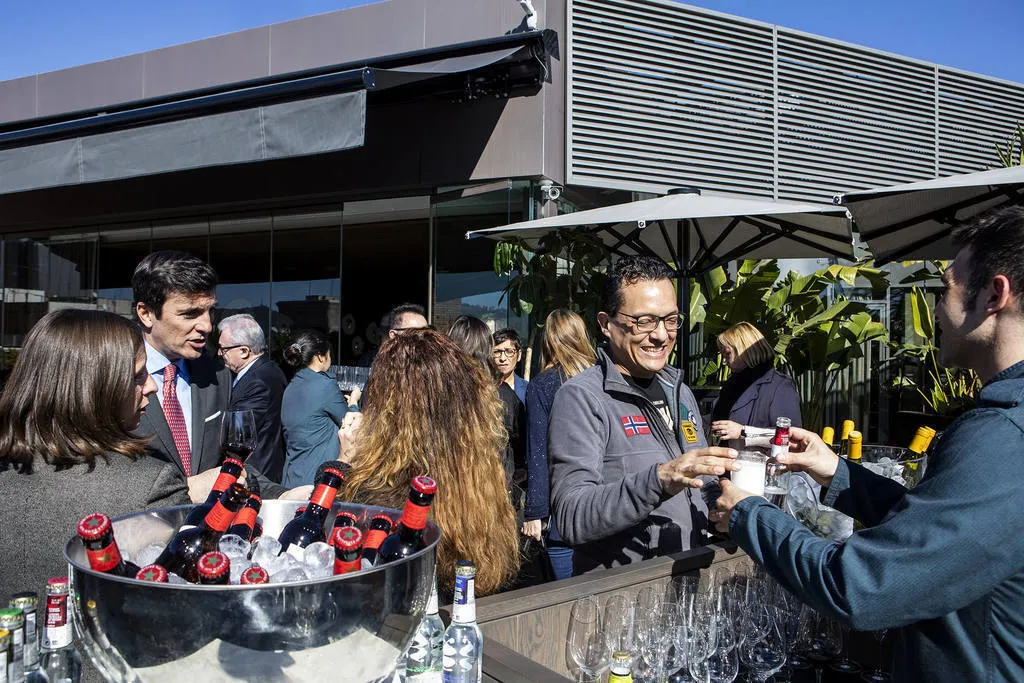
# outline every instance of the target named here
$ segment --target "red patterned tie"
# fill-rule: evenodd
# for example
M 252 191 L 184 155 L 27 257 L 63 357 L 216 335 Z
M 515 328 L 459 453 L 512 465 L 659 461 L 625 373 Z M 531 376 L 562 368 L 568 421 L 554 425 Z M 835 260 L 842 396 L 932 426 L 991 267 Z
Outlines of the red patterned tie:
M 163 387 L 163 409 L 185 472 L 186 476 L 190 476 L 191 460 L 190 446 L 186 424 L 182 409 L 176 394 L 176 366 L 172 363 L 164 368 Z

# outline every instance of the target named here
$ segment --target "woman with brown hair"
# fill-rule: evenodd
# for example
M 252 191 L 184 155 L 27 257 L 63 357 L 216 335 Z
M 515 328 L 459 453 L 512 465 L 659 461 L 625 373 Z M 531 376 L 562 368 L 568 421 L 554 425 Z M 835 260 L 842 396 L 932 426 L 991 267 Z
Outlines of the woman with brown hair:
M 580 316 L 567 309 L 555 309 L 546 318 L 541 341 L 542 372 L 531 381 L 527 388 L 527 488 L 523 534 L 541 540 L 543 521 L 550 515 L 550 490 L 547 443 L 550 410 L 556 393 L 564 382 L 596 363 L 596 355 L 584 322 Z M 572 577 L 572 549 L 563 543 L 552 525 L 549 529 L 547 548 L 556 579 Z
M 149 508 L 190 503 L 186 481 L 176 466 L 145 455 L 147 439 L 132 436 L 156 387 L 146 368 L 146 354 L 140 329 L 121 316 L 102 311 L 65 309 L 46 314 L 30 331 L 0 400 L 0 516 L 4 526 L 0 538 L 0 597 L 24 590 L 40 591 L 50 577 L 65 574 L 64 543 L 73 535 L 79 519 L 97 510 L 114 517 Z
M 351 469 L 339 494 L 341 500 L 398 508 L 403 507 L 413 476 L 429 475 L 439 484 L 430 515 L 443 532 L 437 555 L 437 575 L 442 593 L 452 595 L 456 562 L 465 558 L 477 564 L 476 591 L 482 596 L 501 589 L 518 572 L 518 540 L 514 513 L 507 494 L 501 458 L 506 438 L 502 423 L 502 405 L 485 370 L 446 336 L 429 328 L 405 331 L 381 345 L 364 392 L 362 419 L 356 434 Z

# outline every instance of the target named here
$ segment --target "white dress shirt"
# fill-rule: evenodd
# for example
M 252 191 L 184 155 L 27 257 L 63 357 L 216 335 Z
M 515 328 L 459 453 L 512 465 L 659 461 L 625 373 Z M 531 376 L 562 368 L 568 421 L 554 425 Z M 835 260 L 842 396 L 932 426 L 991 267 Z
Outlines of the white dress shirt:
M 186 364 L 182 358 L 174 363 L 177 369 L 175 390 L 185 421 L 190 447 L 194 451 L 192 416 L 192 408 L 190 378 Z M 147 356 L 147 370 L 154 380 L 157 386 L 157 396 L 162 409 L 164 404 L 163 385 L 164 369 L 171 363 L 166 357 L 147 342 L 145 344 Z

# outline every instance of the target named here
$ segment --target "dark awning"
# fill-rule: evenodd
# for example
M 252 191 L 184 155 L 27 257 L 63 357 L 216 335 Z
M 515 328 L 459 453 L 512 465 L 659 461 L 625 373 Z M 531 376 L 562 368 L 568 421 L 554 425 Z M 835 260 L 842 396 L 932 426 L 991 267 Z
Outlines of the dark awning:
M 0 129 L 0 194 L 134 177 L 215 166 L 238 164 L 341 151 L 364 145 L 368 94 L 393 90 L 395 98 L 463 94 L 475 88 L 493 94 L 487 83 L 492 79 L 504 97 L 525 85 L 539 86 L 545 67 L 545 31 L 537 31 L 367 60 L 360 64 L 337 65 L 120 105 L 110 108 L 5 124 Z

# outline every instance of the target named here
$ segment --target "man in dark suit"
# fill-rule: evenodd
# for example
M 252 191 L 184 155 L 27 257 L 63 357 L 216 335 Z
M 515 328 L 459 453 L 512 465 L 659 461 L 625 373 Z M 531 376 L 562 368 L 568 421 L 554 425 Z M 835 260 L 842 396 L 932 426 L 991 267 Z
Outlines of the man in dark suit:
M 249 314 L 238 314 L 226 318 L 219 323 L 219 353 L 228 369 L 235 375 L 228 410 L 252 410 L 257 432 L 256 445 L 247 463 L 273 481 L 280 483 L 283 474 L 285 450 L 281 421 L 281 402 L 287 381 L 281 369 L 265 353 L 266 345 L 264 332 L 255 319 Z
M 157 384 L 157 401 L 152 401 L 141 421 L 138 433 L 153 436 L 148 447 L 149 455 L 175 464 L 188 479 L 190 496 L 195 503 L 205 500 L 216 477 L 220 461 L 220 426 L 223 413 L 230 406 L 231 372 L 203 352 L 212 329 L 211 312 L 216 304 L 217 276 L 211 267 L 199 258 L 181 251 L 160 251 L 149 254 L 138 264 L 132 278 L 135 313 L 143 329 L 147 354 L 147 369 Z M 282 486 L 262 490 L 265 498 L 277 497 L 283 490 Z

